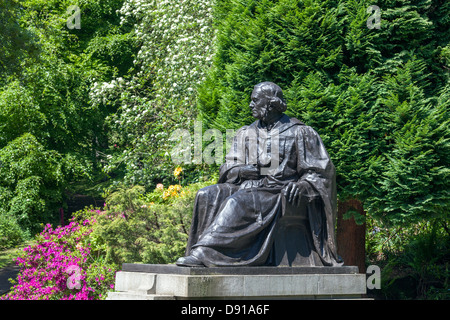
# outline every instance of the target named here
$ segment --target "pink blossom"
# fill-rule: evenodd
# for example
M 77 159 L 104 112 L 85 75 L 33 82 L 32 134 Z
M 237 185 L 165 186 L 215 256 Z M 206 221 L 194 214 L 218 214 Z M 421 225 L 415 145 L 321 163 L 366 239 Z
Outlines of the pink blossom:
M 89 239 L 95 219 L 86 219 L 80 224 L 74 220 L 65 226 L 58 226 L 54 231 L 50 224 L 45 225 L 43 230 L 36 238 L 35 243 L 23 249 L 23 254 L 13 260 L 20 268 L 16 284 L 9 293 L 1 297 L 0 300 L 86 300 L 101 299 L 107 295 L 103 294 L 114 287 L 114 268 L 108 268 L 100 265 L 90 256 L 91 252 Z M 78 289 L 69 289 L 67 284 L 69 279 L 73 281 L 79 281 Z M 92 271 L 99 274 L 92 278 Z M 105 272 L 100 272 L 103 268 Z M 77 271 L 76 275 L 73 270 Z

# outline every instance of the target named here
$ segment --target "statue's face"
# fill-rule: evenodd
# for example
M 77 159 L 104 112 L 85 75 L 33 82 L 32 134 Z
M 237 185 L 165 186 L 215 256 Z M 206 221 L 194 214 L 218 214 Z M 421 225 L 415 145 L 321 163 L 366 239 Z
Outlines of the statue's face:
M 269 105 L 269 100 L 260 88 L 255 88 L 252 93 L 251 97 L 251 101 L 249 106 L 252 111 L 252 116 L 260 120 L 265 120 L 263 119 L 267 116 Z

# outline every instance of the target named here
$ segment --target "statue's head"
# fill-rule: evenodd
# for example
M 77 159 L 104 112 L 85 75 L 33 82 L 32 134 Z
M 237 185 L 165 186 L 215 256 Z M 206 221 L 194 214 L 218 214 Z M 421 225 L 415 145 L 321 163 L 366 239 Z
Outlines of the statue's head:
M 265 120 L 281 114 L 287 109 L 287 105 L 282 92 L 281 88 L 273 82 L 263 82 L 256 85 L 255 86 L 251 96 L 251 100 L 250 107 L 252 111 L 252 115 L 256 118 L 264 121 Z

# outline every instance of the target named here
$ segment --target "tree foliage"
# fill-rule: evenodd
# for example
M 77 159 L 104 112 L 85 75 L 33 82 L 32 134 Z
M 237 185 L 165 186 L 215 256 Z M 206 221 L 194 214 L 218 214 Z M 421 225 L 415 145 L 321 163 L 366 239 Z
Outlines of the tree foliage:
M 151 190 L 159 182 L 169 182 L 172 176 L 171 159 L 169 153 L 173 145 L 169 140 L 171 133 L 178 128 L 191 128 L 197 112 L 195 107 L 196 89 L 201 82 L 212 58 L 212 40 L 214 36 L 211 12 L 213 3 L 209 0 L 193 1 L 157 0 L 127 0 L 121 10 L 122 16 L 122 24 L 134 23 L 134 29 L 139 40 L 139 50 L 133 63 L 136 73 L 126 78 L 118 77 L 108 82 L 95 83 L 91 93 L 93 105 L 103 105 L 118 110 L 108 116 L 107 122 L 111 133 L 111 144 L 115 146 L 110 148 L 108 165 L 104 169 L 111 173 L 121 173 L 128 184 L 144 184 Z
M 411 222 L 436 217 L 446 220 L 449 209 L 449 116 L 448 109 L 449 76 L 448 72 L 449 28 L 449 4 L 442 1 L 383 1 L 376 3 L 381 10 L 381 29 L 367 27 L 369 1 L 303 1 L 229 0 L 218 2 L 214 15 L 217 32 L 216 51 L 212 68 L 199 90 L 198 105 L 201 117 L 211 127 L 220 129 L 237 128 L 253 121 L 248 107 L 249 97 L 254 85 L 263 81 L 274 81 L 283 88 L 288 102 L 288 114 L 298 118 L 319 132 L 337 168 L 338 193 L 341 200 L 356 199 L 362 201 L 367 212 L 389 223 Z
M 88 215 L 98 215 L 98 221 L 88 235 L 71 234 L 79 241 L 92 244 L 100 261 L 164 263 L 172 262 L 184 252 L 195 191 L 216 180 L 203 181 L 203 177 L 218 172 L 216 165 L 198 164 L 174 168 L 171 153 L 174 143 L 168 139 L 178 129 L 193 131 L 195 120 L 202 120 L 202 129 L 218 129 L 226 136 L 226 129 L 236 129 L 253 121 L 248 105 L 253 85 L 263 81 L 274 81 L 282 87 L 288 102 L 288 115 L 298 118 L 319 132 L 336 167 L 339 200 L 359 200 L 364 206 L 368 219 L 369 258 L 383 256 L 388 260 L 386 296 L 400 296 L 392 292 L 399 269 L 407 270 L 419 285 L 422 296 L 441 297 L 449 291 L 445 279 L 448 258 L 449 168 L 449 135 L 450 2 L 442 0 L 381 0 L 376 3 L 365 0 L 219 0 L 1 0 L 0 5 L 0 249 L 13 246 L 40 230 L 42 223 L 58 223 L 58 210 L 64 203 L 67 191 L 97 188 L 97 176 L 114 191 L 108 199 L 106 212 L 84 211 Z M 68 28 L 72 5 L 80 8 L 81 28 Z M 369 24 L 374 19 L 375 5 L 380 9 L 381 19 L 378 29 Z M 198 147 L 195 140 L 182 145 L 189 151 Z M 94 267 L 87 278 L 97 282 Z M 33 254 L 29 261 L 41 258 Z
M 104 118 L 111 110 L 90 104 L 89 89 L 95 81 L 108 80 L 122 72 L 128 72 L 134 51 L 134 39 L 129 26 L 120 26 L 120 19 L 116 11 L 121 8 L 123 0 L 98 1 L 8 0 L 1 3 L 0 52 L 1 65 L 0 84 L 0 152 L 2 159 L 0 186 L 3 190 L 0 211 L 17 219 L 23 228 L 35 232 L 39 223 L 54 222 L 59 208 L 63 206 L 65 192 L 71 182 L 88 179 L 101 169 L 102 154 L 108 143 L 107 132 L 104 126 Z M 82 22 L 82 29 L 68 29 L 67 22 L 71 12 L 67 9 L 73 5 L 79 6 Z
M 4 84 L 5 78 L 9 75 L 19 73 L 22 67 L 21 60 L 24 56 L 35 56 L 37 49 L 32 33 L 30 32 L 19 23 L 18 18 L 20 14 L 21 6 L 20 2 L 17 0 L 8 0 L 0 2 L 0 43 L 2 44 L 0 47 L 0 74 L 3 74 L 0 78 L 0 84 Z
M 0 150 L 0 188 L 1 190 L 0 213 L 14 219 L 26 230 L 34 232 L 38 231 L 42 221 L 55 221 L 51 214 L 54 209 L 53 207 L 61 200 L 61 189 L 64 178 L 61 166 L 63 162 L 58 153 L 46 150 L 37 140 L 33 135 L 27 133 L 22 136 L 12 141 L 5 147 Z

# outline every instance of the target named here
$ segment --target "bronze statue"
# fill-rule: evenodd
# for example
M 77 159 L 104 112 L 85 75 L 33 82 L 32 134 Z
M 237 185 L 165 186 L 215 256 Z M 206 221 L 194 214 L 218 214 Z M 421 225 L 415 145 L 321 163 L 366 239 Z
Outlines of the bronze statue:
M 180 266 L 251 266 L 276 265 L 340 266 L 344 263 L 337 254 L 335 239 L 336 197 L 335 168 L 319 136 L 315 130 L 299 121 L 284 114 L 287 106 L 280 87 L 272 82 L 264 82 L 255 86 L 251 97 L 250 108 L 254 117 L 259 120 L 238 130 L 225 162 L 220 168 L 219 183 L 199 190 L 196 196 L 191 228 L 185 256 L 178 259 L 176 264 Z

